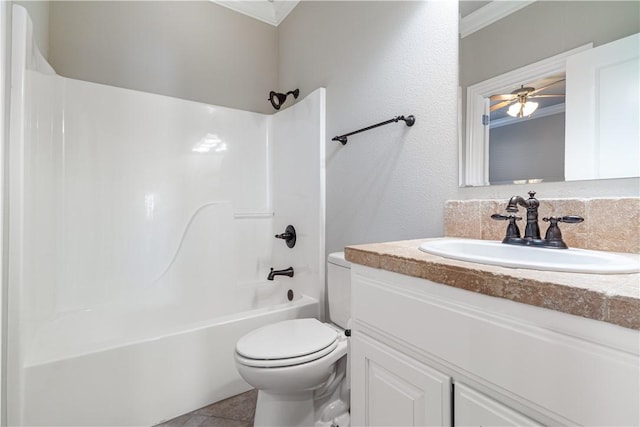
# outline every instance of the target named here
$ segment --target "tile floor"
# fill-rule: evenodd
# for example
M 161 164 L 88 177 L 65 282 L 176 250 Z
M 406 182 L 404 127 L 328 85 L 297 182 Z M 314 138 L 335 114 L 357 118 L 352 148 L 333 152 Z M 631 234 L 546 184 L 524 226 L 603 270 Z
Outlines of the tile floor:
M 253 422 L 257 397 L 257 390 L 252 390 L 245 393 L 240 394 L 180 416 L 156 426 L 157 427 L 253 427 Z

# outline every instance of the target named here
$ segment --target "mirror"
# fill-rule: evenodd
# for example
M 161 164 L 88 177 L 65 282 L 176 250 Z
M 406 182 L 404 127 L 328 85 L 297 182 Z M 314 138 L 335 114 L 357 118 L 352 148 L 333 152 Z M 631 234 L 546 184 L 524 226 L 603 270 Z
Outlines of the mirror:
M 559 1 L 460 1 L 460 161 L 460 186 L 468 186 L 626 177 L 640 176 L 640 137 L 638 133 L 638 79 L 637 37 L 631 36 L 640 32 L 640 8 L 638 2 L 614 1 Z M 630 76 L 632 86 L 598 82 L 584 76 L 587 66 L 582 57 L 594 58 L 593 52 L 610 51 L 612 42 L 630 39 L 624 47 L 635 52 L 625 72 Z M 592 106 L 590 111 L 584 104 L 597 88 L 617 102 L 608 107 Z M 522 108 L 532 106 L 538 104 L 536 110 L 530 115 Z M 619 79 L 614 72 L 606 71 L 614 82 Z M 511 107 L 516 117 L 506 114 Z

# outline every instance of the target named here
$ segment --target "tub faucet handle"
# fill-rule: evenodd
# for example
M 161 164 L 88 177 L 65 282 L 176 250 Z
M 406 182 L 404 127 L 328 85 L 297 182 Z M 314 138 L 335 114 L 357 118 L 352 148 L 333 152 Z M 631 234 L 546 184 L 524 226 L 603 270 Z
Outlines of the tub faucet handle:
M 285 240 L 286 245 L 290 248 L 294 248 L 296 241 L 296 233 L 295 229 L 292 225 L 288 225 L 285 230 L 285 232 L 280 234 L 276 234 L 274 237 L 276 238 Z

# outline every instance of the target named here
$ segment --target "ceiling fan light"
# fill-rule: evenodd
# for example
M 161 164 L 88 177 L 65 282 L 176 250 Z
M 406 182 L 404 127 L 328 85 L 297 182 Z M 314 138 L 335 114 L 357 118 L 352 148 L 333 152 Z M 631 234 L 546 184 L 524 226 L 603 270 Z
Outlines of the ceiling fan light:
M 518 117 L 521 107 L 521 103 L 515 103 L 510 106 L 507 111 L 507 114 L 513 117 Z
M 524 106 L 523 111 L 523 115 L 525 116 L 529 116 L 537 109 L 539 104 L 537 102 L 527 101 Z
M 507 112 L 510 116 L 515 117 L 522 117 L 529 116 L 537 109 L 539 104 L 536 102 L 528 101 L 524 103 L 517 103 L 510 106 Z

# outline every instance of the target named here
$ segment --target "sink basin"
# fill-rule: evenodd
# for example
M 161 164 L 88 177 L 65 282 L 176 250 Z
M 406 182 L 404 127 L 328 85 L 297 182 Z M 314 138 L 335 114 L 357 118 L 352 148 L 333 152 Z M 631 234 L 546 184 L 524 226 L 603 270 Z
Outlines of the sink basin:
M 551 271 L 600 274 L 612 274 L 635 273 L 640 271 L 640 256 L 633 254 L 626 255 L 606 252 L 571 248 L 567 249 L 552 249 L 504 244 L 497 241 L 447 238 L 427 241 L 418 246 L 420 250 L 431 254 L 453 259 L 512 268 L 521 268 Z

